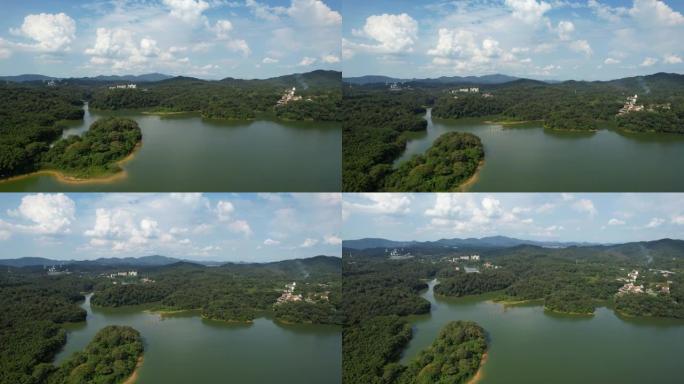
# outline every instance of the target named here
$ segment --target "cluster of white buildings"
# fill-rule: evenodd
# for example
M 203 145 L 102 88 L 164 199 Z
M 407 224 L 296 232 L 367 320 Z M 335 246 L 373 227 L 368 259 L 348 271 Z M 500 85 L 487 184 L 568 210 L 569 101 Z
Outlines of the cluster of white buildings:
M 109 88 L 110 90 L 117 89 L 137 89 L 137 85 L 135 84 L 122 84 L 124 85 L 120 85 L 110 86 Z
M 118 272 L 109 274 L 108 277 L 109 278 L 113 279 L 119 277 L 136 277 L 138 276 L 138 272 L 136 271 L 121 271 L 123 272 Z
M 457 262 L 466 261 L 480 261 L 480 256 L 476 254 L 472 255 L 456 256 L 447 260 L 453 263 Z
M 293 294 L 296 287 L 296 282 L 291 283 L 286 285 L 286 287 L 279 298 L 277 299 L 276 304 L 279 304 L 287 302 L 298 302 L 303 300 L 302 294 Z
M 285 105 L 292 101 L 297 101 L 302 99 L 302 96 L 300 96 L 295 94 L 296 90 L 296 87 L 292 87 L 291 89 L 285 91 L 281 98 L 277 103 L 278 106 Z
M 621 278 L 617 280 L 626 281 L 626 283 L 621 287 L 619 289 L 617 294 L 619 295 L 627 293 L 638 293 L 636 294 L 644 293 L 644 285 L 636 285 L 636 281 L 639 275 L 639 270 L 634 270 L 628 274 L 626 278 Z
M 618 115 L 622 115 L 631 112 L 641 111 L 645 108 L 644 107 L 643 105 L 637 105 L 636 102 L 637 104 L 638 95 L 636 94 L 633 96 L 629 96 L 623 107 L 619 110 Z
M 466 88 L 454 89 L 450 91 L 451 94 L 462 93 L 479 93 L 480 90 L 479 87 L 472 87 L 470 88 Z
M 412 256 L 410 252 L 407 252 L 403 254 L 400 252 L 403 252 L 403 249 L 397 250 L 399 249 L 393 249 L 390 251 L 387 249 L 385 249 L 385 253 L 390 252 L 389 254 L 389 258 L 393 260 L 400 260 L 413 258 L 413 254 Z
M 51 276 L 57 275 L 70 274 L 69 270 L 68 269 L 60 270 L 54 265 L 47 268 L 47 274 Z

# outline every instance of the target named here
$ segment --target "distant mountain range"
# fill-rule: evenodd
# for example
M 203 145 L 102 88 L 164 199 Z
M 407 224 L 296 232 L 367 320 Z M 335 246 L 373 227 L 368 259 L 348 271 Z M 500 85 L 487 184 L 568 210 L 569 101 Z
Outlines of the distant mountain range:
M 491 237 L 459 239 L 461 238 L 443 239 L 435 241 L 396 241 L 379 238 L 366 238 L 355 240 L 343 240 L 343 247 L 351 249 L 390 248 L 431 247 L 472 248 L 505 248 L 514 247 L 522 245 L 529 245 L 542 247 L 563 248 L 573 246 L 581 246 L 598 245 L 593 243 L 575 242 L 537 241 L 520 239 L 503 236 L 491 236 Z
M 58 260 L 39 257 L 26 257 L 11 259 L 0 259 L 0 266 L 5 266 L 21 268 L 22 267 L 41 267 L 57 265 L 73 265 L 81 267 L 156 267 L 175 265 L 188 265 L 186 264 L 209 266 L 229 266 L 237 268 L 244 266 L 256 265 L 271 266 L 281 269 L 285 266 L 292 269 L 297 269 L 315 267 L 320 268 L 336 264 L 335 259 L 339 259 L 339 257 L 326 256 L 321 255 L 302 259 L 295 259 L 272 262 L 261 263 L 206 261 L 189 260 L 157 255 L 149 255 L 151 256 L 116 258 L 100 258 L 92 260 Z
M 108 75 L 110 76 L 101 75 L 94 77 L 70 78 L 76 80 L 91 81 L 114 82 L 154 82 L 172 78 L 175 76 L 173 76 L 157 73 L 149 73 L 151 74 L 133 75 Z M 60 80 L 64 79 L 36 74 L 22 74 L 24 75 L 10 76 L 0 76 L 0 81 L 21 82 L 43 81 L 56 80 Z
M 117 258 L 100 258 L 92 260 L 59 260 L 37 257 L 26 257 L 11 259 L 0 259 L 0 265 L 16 267 L 43 266 L 79 264 L 85 266 L 91 265 L 100 266 L 118 266 L 122 265 L 143 267 L 141 266 L 164 266 L 189 260 L 184 260 L 175 258 L 157 255 L 150 255 L 152 256 Z M 220 265 L 225 263 L 215 262 L 189 261 L 193 263 L 205 265 Z
M 182 76 L 174 76 L 158 73 L 154 73 L 139 75 L 108 76 L 102 75 L 92 77 L 70 78 L 59 78 L 35 74 L 27 74 L 15 76 L 0 76 L 0 81 L 21 83 L 38 82 L 44 82 L 52 80 L 56 80 L 79 84 L 107 83 L 128 82 L 142 83 L 165 82 L 193 82 L 216 81 L 237 86 L 254 85 L 274 86 L 281 87 L 297 87 L 303 89 L 307 89 L 311 87 L 318 88 L 324 88 L 339 87 L 341 83 L 341 72 L 337 71 L 323 70 L 316 70 L 311 72 L 301 73 L 297 73 L 264 79 L 238 79 L 229 77 L 219 80 L 205 80 L 192 77 Z
M 450 77 L 444 76 L 437 78 L 422 78 L 404 79 L 378 75 L 371 75 L 356 77 L 343 78 L 343 82 L 359 85 L 373 84 L 378 83 L 413 82 L 417 82 L 425 84 L 501 84 L 517 80 L 519 78 L 500 74 L 491 74 L 493 75 L 475 76 L 465 76 L 467 77 L 453 76 Z

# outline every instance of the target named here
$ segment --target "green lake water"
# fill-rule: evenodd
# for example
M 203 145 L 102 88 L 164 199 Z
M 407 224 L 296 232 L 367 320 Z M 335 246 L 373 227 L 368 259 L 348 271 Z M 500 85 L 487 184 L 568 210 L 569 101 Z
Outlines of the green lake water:
M 163 317 L 157 314 L 146 312 L 139 308 L 111 309 L 91 308 L 89 294 L 82 306 L 88 313 L 86 323 L 68 325 L 67 346 L 56 356 L 56 362 L 60 362 L 75 351 L 82 350 L 99 330 L 108 325 L 128 325 L 138 330 L 142 335 L 145 347 L 144 362 L 139 371 L 138 384 L 157 383 L 238 383 L 242 384 L 285 383 L 317 384 L 322 383 L 341 383 L 341 331 L 339 327 L 318 325 L 280 325 L 266 318 L 257 318 L 252 325 L 233 325 L 222 322 L 203 320 L 199 315 L 190 313 Z
M 411 317 L 414 328 L 414 335 L 403 355 L 402 362 L 406 363 L 433 342 L 441 328 L 451 320 L 469 320 L 478 322 L 486 331 L 489 339 L 488 359 L 483 368 L 483 377 L 479 384 L 505 383 L 510 384 L 589 383 L 651 383 L 670 384 L 681 383 L 684 376 L 684 321 L 661 319 L 621 319 L 611 309 L 599 307 L 593 317 L 578 317 L 546 314 L 541 305 L 506 306 L 487 301 L 480 297 L 453 299 L 435 298 L 432 291 L 436 281 L 429 282 L 429 288 L 422 296 L 432 303 L 431 314 Z
M 0 191 L 39 191 L 43 192 L 74 191 L 155 192 L 160 191 L 199 192 L 224 191 L 257 191 L 261 192 L 276 191 L 309 192 L 339 191 L 341 187 L 341 130 L 339 124 L 315 122 L 289 122 L 266 120 L 244 121 L 223 121 L 207 120 L 195 115 L 148 115 L 135 112 L 93 112 L 86 109 L 84 120 L 65 130 L 64 135 L 81 134 L 98 118 L 112 115 L 131 118 L 137 121 L 143 132 L 143 145 L 132 160 L 123 165 L 128 177 L 106 184 L 65 184 L 48 175 L 39 175 L 0 183 Z
M 648 191 L 667 192 L 684 191 L 684 178 L 681 173 L 684 168 L 684 135 L 656 133 L 633 134 L 604 129 L 597 132 L 562 132 L 543 129 L 540 122 L 506 127 L 474 120 L 451 120 L 433 119 L 429 110 L 426 116 L 428 123 L 427 132 L 413 133 L 402 156 L 395 163 L 401 163 L 415 154 L 424 153 L 440 135 L 452 131 L 468 132 L 481 137 L 485 151 L 485 165 L 481 168 L 478 179 L 468 191 L 477 192 L 644 192 Z

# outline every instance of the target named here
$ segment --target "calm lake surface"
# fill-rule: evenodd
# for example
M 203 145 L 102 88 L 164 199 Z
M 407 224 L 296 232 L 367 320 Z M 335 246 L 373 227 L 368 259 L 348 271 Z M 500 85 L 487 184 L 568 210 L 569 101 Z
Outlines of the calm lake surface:
M 158 116 L 132 112 L 111 112 L 89 111 L 86 105 L 84 120 L 75 124 L 64 132 L 64 136 L 84 133 L 95 120 L 105 116 L 129 117 L 137 121 L 143 132 L 143 145 L 132 160 L 123 166 L 128 176 L 108 184 L 65 184 L 46 174 L 0 183 L 0 191 L 126 191 L 139 192 L 172 191 L 206 192 L 215 191 L 291 191 L 296 192 L 339 191 L 341 187 L 341 127 L 335 123 L 307 122 L 289 122 L 262 120 L 250 121 L 223 121 L 207 120 L 191 114 Z
M 684 321 L 661 319 L 621 319 L 611 310 L 603 307 L 598 309 L 593 317 L 577 317 L 545 314 L 541 305 L 507 306 L 486 301 L 481 297 L 454 299 L 435 298 L 432 291 L 436 281 L 429 282 L 429 289 L 422 296 L 432 303 L 431 315 L 411 316 L 414 327 L 414 335 L 402 358 L 404 364 L 417 355 L 419 351 L 432 344 L 440 329 L 448 322 L 454 320 L 467 320 L 476 321 L 486 330 L 489 340 L 488 359 L 483 368 L 483 378 L 478 384 L 514 383 L 681 383 L 684 376 Z
M 338 327 L 318 325 L 279 325 L 266 318 L 256 319 L 252 325 L 231 325 L 222 322 L 203 320 L 198 315 L 189 313 L 165 317 L 144 311 L 139 308 L 113 309 L 91 308 L 89 294 L 82 306 L 88 313 L 86 324 L 69 325 L 66 347 L 56 356 L 56 362 L 61 362 L 75 351 L 82 350 L 100 329 L 108 325 L 126 325 L 134 327 L 141 333 L 145 343 L 144 362 L 139 371 L 138 384 L 155 383 L 299 383 L 307 384 L 332 383 L 341 383 L 341 332 Z
M 429 110 L 426 116 L 428 123 L 427 131 L 414 133 L 408 143 L 405 153 L 394 164 L 401 163 L 415 154 L 424 153 L 441 134 L 452 131 L 468 132 L 481 137 L 485 151 L 485 165 L 481 168 L 478 179 L 468 190 L 475 192 L 559 192 L 584 191 L 599 192 L 684 191 L 684 179 L 681 175 L 684 168 L 684 135 L 656 133 L 628 134 L 606 129 L 593 133 L 552 131 L 543 129 L 540 122 L 506 127 L 474 120 L 451 120 L 433 119 Z

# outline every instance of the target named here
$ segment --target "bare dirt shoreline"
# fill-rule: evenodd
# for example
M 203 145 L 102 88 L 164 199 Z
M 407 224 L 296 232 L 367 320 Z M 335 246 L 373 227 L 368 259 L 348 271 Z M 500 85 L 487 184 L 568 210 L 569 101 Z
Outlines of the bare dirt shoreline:
M 477 168 L 473 175 L 466 180 L 457 187 L 456 191 L 461 192 L 467 192 L 470 187 L 476 183 L 479 179 L 480 172 L 483 167 L 485 163 L 484 159 L 479 162 L 479 163 Z
M 86 184 L 107 184 L 127 178 L 127 173 L 123 168 L 120 171 L 108 176 L 88 178 L 79 178 L 67 175 L 60 171 L 56 170 L 41 170 L 0 180 L 0 183 L 10 182 L 41 175 L 47 175 L 55 178 L 59 182 L 65 184 L 77 185 Z M 130 154 L 115 163 L 120 167 L 131 160 L 132 160 L 138 151 L 142 147 L 142 143 L 138 143 Z
M 483 367 L 486 362 L 488 358 L 488 354 L 489 353 L 485 352 L 482 357 L 478 370 L 474 376 L 468 381 L 468 384 L 475 384 L 484 378 Z
M 144 356 L 140 356 L 138 359 L 135 370 L 132 373 L 122 384 L 133 384 L 137 381 L 139 373 L 139 369 L 140 369 L 144 361 Z

